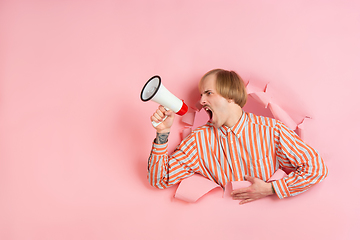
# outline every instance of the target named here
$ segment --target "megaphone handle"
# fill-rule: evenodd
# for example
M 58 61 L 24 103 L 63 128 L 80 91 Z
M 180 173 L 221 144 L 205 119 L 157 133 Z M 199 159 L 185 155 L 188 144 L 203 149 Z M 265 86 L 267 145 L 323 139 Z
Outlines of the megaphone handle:
M 159 122 L 152 121 L 152 125 L 155 127 L 156 127 L 164 121 L 166 121 L 164 120 L 168 117 L 166 115 L 163 120 Z M 169 109 L 165 107 L 164 107 L 167 112 Z

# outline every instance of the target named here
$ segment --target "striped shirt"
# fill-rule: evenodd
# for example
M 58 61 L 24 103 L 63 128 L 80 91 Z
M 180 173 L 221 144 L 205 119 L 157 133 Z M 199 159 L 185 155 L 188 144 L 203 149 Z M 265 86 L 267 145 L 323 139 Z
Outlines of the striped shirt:
M 285 178 L 272 182 L 273 187 L 278 197 L 283 198 L 296 195 L 305 191 L 315 184 L 320 182 L 327 176 L 328 170 L 318 152 L 306 144 L 291 130 L 282 123 L 274 119 L 260 116 L 244 112 L 238 122 L 231 128 L 224 126 L 217 128 L 210 122 L 196 129 L 182 141 L 170 156 L 167 152 L 167 144 L 153 144 L 148 164 L 148 178 L 151 185 L 161 189 L 171 186 L 192 175 L 198 173 L 217 183 L 224 188 L 229 181 L 243 181 L 246 174 L 266 181 L 280 168 L 290 168 L 294 170 Z

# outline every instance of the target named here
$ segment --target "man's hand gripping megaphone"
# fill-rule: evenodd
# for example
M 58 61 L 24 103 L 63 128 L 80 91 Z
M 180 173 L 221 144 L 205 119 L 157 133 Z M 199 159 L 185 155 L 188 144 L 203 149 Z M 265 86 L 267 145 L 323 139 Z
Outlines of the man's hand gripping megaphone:
M 152 124 L 158 133 L 161 133 L 170 132 L 171 127 L 173 123 L 175 117 L 175 113 L 171 110 L 165 108 L 164 106 L 160 105 L 158 108 L 151 117 Z

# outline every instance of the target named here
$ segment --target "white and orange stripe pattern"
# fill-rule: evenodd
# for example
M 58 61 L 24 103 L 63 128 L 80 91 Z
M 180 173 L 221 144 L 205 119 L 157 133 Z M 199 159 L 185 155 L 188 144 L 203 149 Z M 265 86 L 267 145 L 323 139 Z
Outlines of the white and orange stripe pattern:
M 159 144 L 153 143 L 148 165 L 148 178 L 151 185 L 161 189 L 171 186 L 196 173 L 203 175 L 223 187 L 230 181 L 243 181 L 246 174 L 266 181 L 280 168 L 291 168 L 295 170 L 288 175 L 288 177 L 272 182 L 275 191 L 279 198 L 293 196 L 303 192 L 313 185 L 320 182 L 327 176 L 328 170 L 317 151 L 306 144 L 291 130 L 282 123 L 274 119 L 259 116 L 244 112 L 238 123 L 230 128 L 223 126 L 217 129 L 209 122 L 205 125 L 196 129 L 185 139 L 181 142 L 172 155 L 167 154 L 167 144 Z

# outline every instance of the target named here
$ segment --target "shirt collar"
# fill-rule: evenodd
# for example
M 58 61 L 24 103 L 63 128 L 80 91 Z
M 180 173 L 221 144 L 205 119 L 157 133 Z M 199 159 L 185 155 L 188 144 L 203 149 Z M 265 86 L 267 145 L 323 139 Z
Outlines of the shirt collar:
M 248 119 L 248 117 L 247 113 L 243 110 L 242 115 L 239 120 L 235 125 L 231 127 L 226 127 L 228 126 L 222 125 L 219 129 L 221 136 L 226 137 L 228 132 L 232 131 L 237 137 L 240 137 L 240 135 L 244 127 L 244 126 Z

